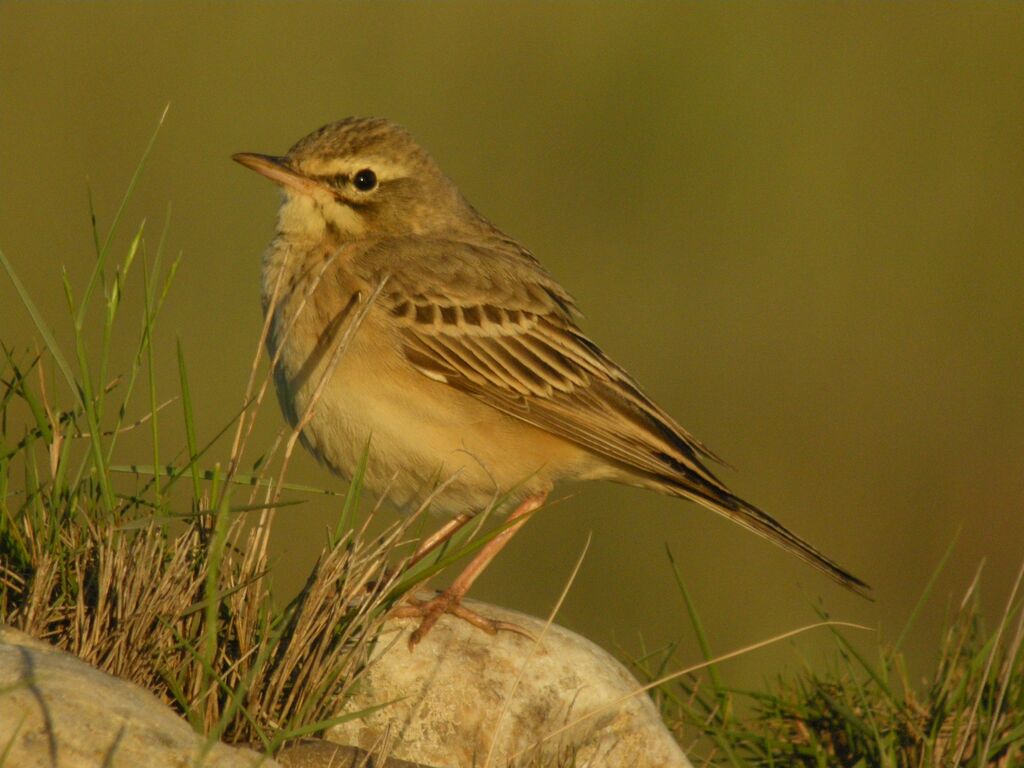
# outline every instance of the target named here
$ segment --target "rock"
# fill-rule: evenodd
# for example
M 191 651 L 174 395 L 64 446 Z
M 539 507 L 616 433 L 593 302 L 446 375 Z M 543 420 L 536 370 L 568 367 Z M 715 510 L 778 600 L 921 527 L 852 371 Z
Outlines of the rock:
M 77 658 L 15 630 L 0 626 L 0 764 L 14 768 L 139 768 L 191 768 L 198 765 L 207 768 L 279 768 L 279 764 L 260 754 L 216 743 L 202 756 L 206 740 L 148 691 L 97 670 Z
M 545 632 L 544 622 L 524 614 L 468 600 L 465 605 L 487 617 L 524 627 L 541 642 L 505 630 L 492 637 L 464 621 L 445 615 L 412 652 L 406 641 L 419 620 L 394 618 L 385 625 L 359 689 L 345 707 L 348 714 L 388 702 L 394 702 L 366 717 L 337 725 L 325 735 L 329 740 L 371 750 L 390 740 L 394 757 L 430 765 L 470 768 L 563 764 L 553 761 L 575 755 L 574 765 L 614 768 L 692 768 L 645 693 L 630 696 L 641 686 L 621 664 L 589 641 L 554 624 Z M 556 734 L 565 724 L 573 726 Z
M 358 747 L 342 745 L 319 739 L 303 739 L 282 750 L 278 755 L 278 760 L 283 768 L 432 768 L 418 763 L 413 763 L 395 758 L 378 759 Z
M 328 735 L 335 744 L 305 739 L 283 750 L 277 762 L 255 752 L 215 743 L 209 746 L 188 724 L 146 690 L 101 672 L 78 659 L 19 632 L 0 626 L 0 765 L 22 768 L 125 768 L 146 767 L 269 768 L 347 768 L 366 765 L 376 768 L 467 768 L 567 764 L 608 768 L 692 768 L 645 694 L 631 695 L 640 685 L 617 661 L 588 641 L 554 624 L 545 632 L 543 621 L 505 609 L 468 601 L 466 605 L 488 617 L 519 625 L 541 640 L 540 644 L 510 631 L 490 636 L 462 621 L 445 616 L 412 653 L 406 641 L 417 620 L 393 620 L 386 625 L 359 688 L 345 709 L 350 714 L 387 702 L 393 703 L 365 717 L 335 726 Z M 382 751 L 387 759 L 367 757 Z

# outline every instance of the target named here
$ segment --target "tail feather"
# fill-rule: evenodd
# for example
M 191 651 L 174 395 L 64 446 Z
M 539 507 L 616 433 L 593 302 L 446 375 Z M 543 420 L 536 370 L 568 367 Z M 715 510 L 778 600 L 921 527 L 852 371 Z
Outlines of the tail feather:
M 736 496 L 723 488 L 696 489 L 675 482 L 662 485 L 662 489 L 674 495 L 691 500 L 727 518 L 790 552 L 826 574 L 843 586 L 870 601 L 870 586 L 792 532 L 764 511 Z

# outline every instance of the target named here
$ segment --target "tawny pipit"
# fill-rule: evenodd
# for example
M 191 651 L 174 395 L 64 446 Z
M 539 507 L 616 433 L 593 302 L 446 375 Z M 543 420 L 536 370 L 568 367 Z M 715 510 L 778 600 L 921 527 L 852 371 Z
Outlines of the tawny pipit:
M 716 456 L 642 393 L 637 384 L 577 328 L 574 301 L 525 248 L 482 217 L 405 130 L 385 120 L 349 118 L 326 126 L 299 141 L 282 157 L 239 153 L 234 159 L 279 184 L 283 192 L 276 233 L 262 261 L 263 309 L 272 314 L 267 346 L 279 359 L 274 374 L 283 411 L 314 455 L 341 476 L 350 478 L 369 439 L 372 446 L 364 485 L 402 505 L 414 504 L 437 490 L 431 506 L 454 519 L 420 548 L 425 552 L 501 494 L 511 492 L 519 504 L 513 516 L 524 518 L 491 541 L 439 599 L 405 611 L 425 617 L 415 641 L 446 611 L 463 615 L 457 604 L 477 575 L 559 480 L 609 479 L 690 499 L 779 544 L 857 592 L 867 586 L 761 510 L 732 494 L 703 463 Z

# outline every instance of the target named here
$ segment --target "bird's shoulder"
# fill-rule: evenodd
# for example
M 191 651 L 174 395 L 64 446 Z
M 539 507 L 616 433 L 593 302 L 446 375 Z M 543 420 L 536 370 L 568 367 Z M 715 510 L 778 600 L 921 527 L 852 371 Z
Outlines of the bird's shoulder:
M 409 316 L 431 325 L 436 314 L 437 324 L 469 328 L 504 321 L 508 313 L 551 315 L 570 321 L 577 313 L 574 299 L 543 267 L 532 255 L 512 240 L 408 236 L 380 238 L 365 242 L 352 263 L 357 275 L 374 284 L 386 277 L 387 283 L 379 299 L 398 317 Z

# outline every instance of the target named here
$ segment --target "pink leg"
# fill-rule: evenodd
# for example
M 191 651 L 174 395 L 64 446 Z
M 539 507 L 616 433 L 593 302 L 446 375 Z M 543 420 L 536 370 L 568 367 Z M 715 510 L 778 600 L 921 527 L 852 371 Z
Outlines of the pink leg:
M 519 529 L 524 525 L 529 515 L 542 506 L 547 496 L 546 492 L 527 498 L 508 517 L 509 522 L 515 521 L 485 545 L 481 549 L 446 591 L 429 601 L 397 608 L 392 615 L 398 617 L 422 617 L 422 622 L 409 638 L 410 647 L 414 647 L 430 630 L 443 613 L 450 613 L 493 635 L 501 628 L 527 634 L 520 628 L 504 622 L 494 622 L 464 608 L 459 603 L 479 576 Z M 424 543 L 428 543 L 445 529 L 444 528 Z
M 404 565 L 406 570 L 412 567 L 449 539 L 470 521 L 474 516 L 467 513 L 461 513 L 446 523 L 439 529 L 420 544 L 416 551 Z
M 447 541 L 474 517 L 470 514 L 462 513 L 446 523 L 434 533 L 422 542 L 415 552 L 403 565 L 403 572 L 409 570 L 443 543 Z M 366 583 L 366 593 L 371 593 L 378 587 L 378 582 L 374 580 Z M 390 579 L 395 573 L 388 567 L 385 571 L 385 578 Z

